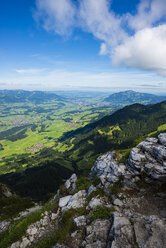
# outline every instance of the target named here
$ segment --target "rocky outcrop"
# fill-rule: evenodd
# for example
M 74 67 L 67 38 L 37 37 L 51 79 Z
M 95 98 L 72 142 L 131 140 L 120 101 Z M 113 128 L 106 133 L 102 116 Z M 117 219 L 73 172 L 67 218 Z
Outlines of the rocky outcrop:
M 92 178 L 96 177 L 100 177 L 101 181 L 102 184 L 104 185 L 108 184 L 112 184 L 118 181 L 120 176 L 127 174 L 126 167 L 124 164 L 119 164 L 115 161 L 113 152 L 109 152 L 99 157 L 96 161 L 94 166 L 92 167 L 90 177 Z
M 11 223 L 10 221 L 4 221 L 0 222 L 0 233 L 8 229 Z
M 159 134 L 158 138 L 148 138 L 144 141 L 140 143 L 137 147 L 132 149 L 128 160 L 128 169 L 134 173 L 134 174 L 138 175 L 142 172 L 146 174 L 152 179 L 163 182 L 166 182 L 166 145 L 165 140 L 166 134 Z
M 77 178 L 76 174 L 74 174 L 66 181 L 65 186 L 66 188 L 69 193 L 73 194 L 76 187 L 76 182 Z
M 38 221 L 34 223 L 29 226 L 26 232 L 26 234 L 21 240 L 14 243 L 9 247 L 12 248 L 24 248 L 29 247 L 33 244 L 34 244 L 39 240 L 40 240 L 44 237 L 45 237 L 50 233 L 57 228 L 58 211 L 57 213 L 49 212 L 46 211 L 43 215 L 43 217 Z
M 91 177 L 95 176 L 100 177 L 102 185 L 109 185 L 119 181 L 119 178 L 122 176 L 127 179 L 135 180 L 136 176 L 140 176 L 142 173 L 146 174 L 148 178 L 154 180 L 157 182 L 166 182 L 166 134 L 164 133 L 158 136 L 158 138 L 148 138 L 144 141 L 131 150 L 129 158 L 126 165 L 122 164 L 118 164 L 118 163 L 114 158 L 114 153 L 112 152 L 105 154 L 98 158 L 94 166 L 91 171 Z
M 14 195 L 13 193 L 9 188 L 9 187 L 4 184 L 0 183 L 0 197 L 10 198 L 11 197 Z
M 166 173 L 166 134 L 161 134 L 156 138 L 148 138 L 132 149 L 129 158 L 125 164 L 119 164 L 114 157 L 114 153 L 110 152 L 99 157 L 93 167 L 90 174 L 89 181 L 99 176 L 101 183 L 92 185 L 86 190 L 81 190 L 76 193 L 76 183 L 77 177 L 74 173 L 65 183 L 66 195 L 59 191 L 55 198 L 58 204 L 58 208 L 56 212 L 45 212 L 41 219 L 27 228 L 26 235 L 20 240 L 13 244 L 10 248 L 27 248 L 48 235 L 52 231 L 56 230 L 61 224 L 64 215 L 71 217 L 74 226 L 71 232 L 64 241 L 64 244 L 56 244 L 51 248 L 137 248 L 162 248 L 166 247 L 166 193 L 161 190 L 156 192 L 156 187 L 163 186 L 165 181 Z M 141 188 L 139 184 L 140 181 L 147 184 Z
M 97 248 L 95 247 L 101 248 L 105 248 L 107 245 L 108 236 L 111 225 L 111 222 L 108 220 L 97 220 L 92 223 L 92 224 L 87 226 L 86 229 L 86 235 L 85 239 L 82 244 L 82 247 L 89 248 Z
M 73 195 L 69 195 L 65 197 L 61 198 L 60 197 L 59 204 L 60 209 L 61 207 L 62 212 L 63 212 L 72 208 L 74 209 L 84 207 L 86 200 L 86 196 L 87 194 L 85 190 L 82 190 L 77 193 Z

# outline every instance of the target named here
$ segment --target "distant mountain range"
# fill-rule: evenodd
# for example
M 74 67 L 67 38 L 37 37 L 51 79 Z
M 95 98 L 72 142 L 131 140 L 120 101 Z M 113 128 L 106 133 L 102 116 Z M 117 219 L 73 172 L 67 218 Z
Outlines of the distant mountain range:
M 166 100 L 166 96 L 159 96 L 151 94 L 146 93 L 142 93 L 129 90 L 130 91 L 126 91 L 115 93 L 104 99 L 105 102 L 109 102 L 112 105 L 128 105 L 136 103 L 147 104 L 152 104 L 160 102 Z
M 69 98 L 74 96 L 75 99 L 85 98 L 95 98 L 100 96 L 94 92 L 90 92 L 85 95 L 85 92 L 82 97 L 81 93 L 73 94 L 71 94 L 71 96 L 66 95 L 64 91 L 63 93 L 57 94 L 53 92 L 37 91 L 15 90 L 0 90 L 0 102 L 1 104 L 6 103 L 26 103 L 30 102 L 32 103 L 39 104 L 54 100 L 61 101 L 69 100 Z M 118 92 L 104 98 L 104 102 L 110 103 L 112 106 L 117 108 L 136 103 L 145 104 L 145 105 L 150 104 L 152 104 L 160 102 L 166 100 L 166 96 L 159 96 L 151 94 L 145 93 L 141 93 L 129 90 L 129 91 Z
M 61 101 L 65 99 L 64 98 L 54 93 L 39 91 L 33 91 L 15 90 L 0 90 L 0 103 L 17 103 L 28 102 L 32 102 L 37 104 L 53 100 L 57 100 Z

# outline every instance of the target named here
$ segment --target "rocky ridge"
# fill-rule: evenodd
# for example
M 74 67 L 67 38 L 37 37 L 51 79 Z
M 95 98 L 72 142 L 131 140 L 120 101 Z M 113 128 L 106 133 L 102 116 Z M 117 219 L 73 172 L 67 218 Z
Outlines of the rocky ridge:
M 77 187 L 78 178 L 74 173 L 70 179 L 65 182 L 65 190 L 59 190 L 53 200 L 53 203 L 57 204 L 56 211 L 46 211 L 40 220 L 34 223 L 29 226 L 24 237 L 20 240 L 12 244 L 9 248 L 22 248 L 31 247 L 47 236 L 51 235 L 61 228 L 62 224 L 67 226 L 69 217 L 73 224 L 68 236 L 64 236 L 64 240 L 59 243 L 52 244 L 52 248 L 147 248 L 162 248 L 166 247 L 166 193 L 163 186 L 166 184 L 166 133 L 162 133 L 156 138 L 148 138 L 132 149 L 126 164 L 119 164 L 114 157 L 114 153 L 110 152 L 99 157 L 92 168 L 88 180 L 89 186 L 84 189 L 79 190 Z M 96 178 L 100 179 L 98 182 Z

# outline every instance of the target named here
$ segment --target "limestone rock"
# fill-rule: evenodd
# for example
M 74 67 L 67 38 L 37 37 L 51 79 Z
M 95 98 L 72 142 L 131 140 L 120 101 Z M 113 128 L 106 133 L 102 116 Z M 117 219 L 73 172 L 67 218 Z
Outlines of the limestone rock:
M 98 207 L 96 206 L 100 206 L 104 205 L 104 199 L 103 198 L 93 197 L 90 201 L 88 205 L 88 208 L 91 209 Z
M 123 202 L 121 200 L 117 199 L 115 199 L 113 203 L 115 206 L 122 207 L 123 206 Z
M 9 247 L 12 248 L 20 248 L 20 242 L 19 241 L 14 243 Z
M 88 190 L 88 195 L 89 197 L 91 193 L 98 190 L 97 189 L 97 188 L 92 185 L 91 185 Z
M 38 231 L 36 227 L 31 227 L 33 228 L 29 228 L 27 231 L 27 234 L 30 235 L 35 235 L 37 232 Z
M 57 244 L 51 248 L 70 248 L 64 245 Z
M 138 245 L 138 247 L 151 248 L 159 248 L 166 247 L 166 234 L 165 236 L 166 230 L 166 222 L 157 218 L 156 219 L 150 218 L 148 219 L 138 219 L 134 221 L 134 227 L 136 239 L 136 241 Z
M 139 175 L 140 173 L 144 172 L 152 179 L 160 181 L 165 181 L 166 183 L 166 152 L 165 139 L 166 135 L 165 133 L 163 134 L 159 134 L 158 139 L 152 138 L 148 138 L 144 141 L 140 143 L 137 147 L 132 149 L 128 160 L 128 169 L 134 173 L 135 175 Z
M 4 221 L 0 222 L 0 233 L 8 229 L 11 223 L 10 221 Z
M 97 220 L 93 222 L 92 223 L 92 224 L 86 227 L 86 235 L 85 242 L 83 242 L 82 246 L 87 248 L 94 247 L 106 247 L 108 236 L 111 224 L 109 220 Z
M 86 216 L 80 216 L 74 219 L 74 223 L 75 223 L 77 227 L 84 226 L 86 225 Z
M 113 157 L 114 153 L 113 152 L 109 152 L 99 157 L 95 163 L 96 164 L 92 167 L 90 176 L 93 178 L 94 177 L 100 177 L 102 184 L 104 185 L 108 182 L 110 183 L 114 183 L 118 181 L 120 176 L 125 174 L 126 168 L 126 166 L 122 164 L 118 164 L 114 159 Z
M 166 146 L 166 133 L 162 133 L 160 134 L 159 134 L 158 138 L 161 145 L 162 145 Z
M 54 213 L 52 213 L 51 216 L 51 220 L 55 220 L 56 219 L 58 215 Z
M 80 191 L 72 196 L 72 195 L 67 196 L 62 198 L 60 198 L 59 205 L 60 208 L 62 208 L 62 211 L 65 211 L 72 208 L 74 209 L 78 208 L 83 207 L 86 201 L 86 191 L 84 190 L 82 190 Z
M 135 247 L 134 233 L 133 228 L 128 218 L 126 217 L 121 216 L 119 213 L 115 212 L 114 215 L 113 219 L 113 223 L 110 234 L 110 239 L 112 240 L 112 244 L 111 248 L 131 248 Z
M 59 203 L 59 207 L 61 207 L 61 208 L 66 206 L 72 198 L 72 197 L 73 196 L 70 195 L 66 196 L 62 198 L 60 198 Z
M 73 193 L 76 187 L 76 182 L 77 178 L 76 174 L 74 174 L 66 181 L 65 185 L 66 189 L 71 193 Z
M 21 245 L 20 243 L 20 248 L 25 248 L 29 246 L 30 245 L 30 241 L 25 237 L 26 238 L 23 238 Z

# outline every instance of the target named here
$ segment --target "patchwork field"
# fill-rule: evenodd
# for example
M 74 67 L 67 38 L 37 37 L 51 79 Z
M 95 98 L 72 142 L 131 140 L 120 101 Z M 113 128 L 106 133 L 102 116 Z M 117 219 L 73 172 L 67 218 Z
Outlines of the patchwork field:
M 59 152 L 64 152 L 72 147 L 72 141 L 71 143 L 71 147 L 61 143 L 58 139 L 66 132 L 68 132 L 84 126 L 87 124 L 97 120 L 105 115 L 112 113 L 114 109 L 100 102 L 98 98 L 93 100 L 66 100 L 65 102 L 53 100 L 51 102 L 42 104 L 26 103 L 2 104 L 0 108 L 1 113 L 0 118 L 0 174 L 16 171 L 13 169 L 8 170 L 4 168 L 5 163 L 4 161 L 13 159 L 18 155 L 26 153 L 30 155 L 38 152 L 44 148 L 51 148 L 51 147 Z M 26 168 L 26 163 L 21 166 Z

